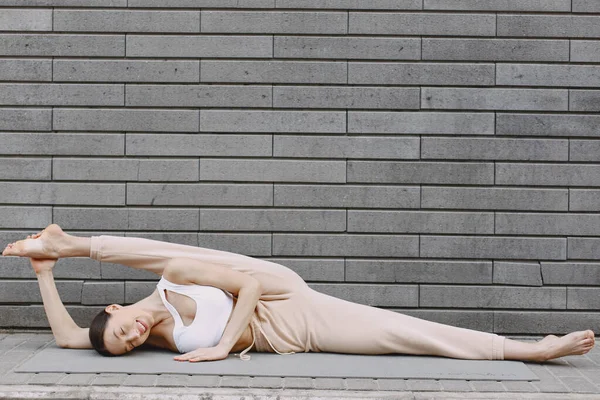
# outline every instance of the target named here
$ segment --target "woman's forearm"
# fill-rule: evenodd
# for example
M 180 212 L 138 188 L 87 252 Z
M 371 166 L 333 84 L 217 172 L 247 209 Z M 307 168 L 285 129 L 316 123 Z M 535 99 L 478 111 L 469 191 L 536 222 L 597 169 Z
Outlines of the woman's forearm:
M 45 270 L 36 273 L 37 278 L 39 285 L 45 311 L 54 336 L 58 345 L 67 344 L 74 332 L 81 329 L 74 321 L 68 313 L 61 300 L 55 284 L 53 275 L 51 270 Z
M 248 286 L 244 286 L 239 290 L 237 302 L 232 313 L 231 318 L 229 321 L 218 345 L 224 346 L 229 352 L 237 342 L 248 326 L 254 312 L 262 291 L 259 284 L 249 284 Z

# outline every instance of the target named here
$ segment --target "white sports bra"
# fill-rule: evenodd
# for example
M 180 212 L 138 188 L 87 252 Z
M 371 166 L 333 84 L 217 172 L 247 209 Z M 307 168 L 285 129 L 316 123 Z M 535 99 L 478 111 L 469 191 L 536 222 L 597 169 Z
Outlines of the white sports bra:
M 202 347 L 213 347 L 218 344 L 223 334 L 233 307 L 233 298 L 232 294 L 215 287 L 192 284 L 193 285 L 183 285 L 172 283 L 162 276 L 157 285 L 158 291 L 164 304 L 173 317 L 175 322 L 173 333 L 175 344 L 180 353 L 187 353 Z M 188 296 L 196 302 L 196 316 L 190 325 L 185 326 L 178 312 L 166 299 L 164 289 Z M 253 339 L 252 344 L 239 354 L 239 358 L 244 361 L 250 360 L 251 356 L 245 354 L 251 349 L 255 342 L 254 325 L 250 323 Z M 275 349 L 263 331 L 259 323 L 259 329 L 273 350 L 280 355 L 294 354 L 295 352 L 282 353 Z
M 182 353 L 187 353 L 202 347 L 214 347 L 220 341 L 233 308 L 233 299 L 231 294 L 213 286 L 193 285 L 182 285 L 173 283 L 162 277 L 157 285 L 158 291 L 164 304 L 174 318 L 175 324 L 173 332 L 173 337 L 178 350 Z M 164 289 L 188 296 L 196 301 L 196 316 L 190 325 L 185 326 L 178 312 L 166 299 Z

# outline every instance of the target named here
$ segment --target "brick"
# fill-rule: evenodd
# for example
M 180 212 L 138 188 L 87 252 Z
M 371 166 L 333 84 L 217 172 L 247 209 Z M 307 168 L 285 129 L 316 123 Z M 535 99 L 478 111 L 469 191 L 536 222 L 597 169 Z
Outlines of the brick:
M 497 36 L 514 36 L 527 37 L 531 36 L 542 37 L 558 37 L 575 38 L 579 37 L 590 38 L 596 38 L 600 37 L 600 17 L 594 16 L 566 15 L 515 15 L 499 14 L 497 20 Z
M 551 309 L 566 309 L 566 288 L 543 288 L 529 287 L 525 288 L 506 286 L 501 287 L 495 286 L 456 286 L 420 285 L 419 306 L 424 307 L 439 307 L 486 308 L 528 308 Z
M 487 258 L 510 259 L 529 259 L 562 260 L 566 259 L 566 240 L 562 238 L 540 238 L 483 236 L 479 237 L 457 236 L 429 236 L 421 235 L 420 240 L 420 257 L 429 258 L 433 257 L 456 258 Z
M 221 380 L 221 376 L 215 375 L 192 375 L 189 380 L 187 384 L 188 387 L 199 387 L 197 386 L 206 387 L 219 387 Z
M 273 56 L 273 38 L 269 36 L 213 36 L 209 35 L 193 36 L 176 35 L 178 36 L 163 35 L 159 36 L 149 35 L 138 36 L 134 35 L 127 35 L 127 57 L 181 57 L 185 58 L 196 57 L 200 58 L 213 57 L 229 57 L 244 58 L 265 57 L 269 58 Z
M 95 378 L 97 374 L 91 374 L 71 373 L 73 374 L 68 374 L 60 381 L 60 385 L 79 386 L 88 386 Z
M 53 130 L 79 130 L 102 131 L 112 130 L 117 131 L 132 131 L 187 132 L 197 132 L 199 124 L 199 112 L 191 110 L 141 110 L 105 109 L 71 109 L 53 109 Z
M 414 307 L 418 307 L 418 297 L 419 289 L 417 285 L 382 285 L 360 284 L 335 284 L 315 283 L 309 285 L 312 289 L 325 294 L 345 300 L 360 304 L 372 306 L 391 306 Z
M 567 86 L 596 87 L 600 86 L 600 66 L 584 65 L 546 64 L 511 64 L 503 63 L 497 65 L 496 72 L 496 85 L 526 86 L 559 86 L 563 87 Z
M 470 386 L 469 381 L 465 380 L 441 379 L 439 381 L 443 391 L 460 392 L 470 392 L 474 389 Z
M 321 182 L 338 183 L 346 181 L 346 161 L 321 161 L 303 160 L 299 161 L 289 160 L 247 160 L 237 159 L 233 160 L 219 159 L 201 159 L 200 179 L 216 181 L 228 180 L 243 181 L 263 181 L 283 182 L 287 181 L 298 182 Z
M 135 60 L 54 60 L 53 81 L 73 81 L 80 82 L 91 81 L 126 82 L 199 82 L 199 61 L 171 61 L 163 60 L 159 61 Z M 120 105 L 124 105 L 122 100 Z
M 158 209 L 153 207 L 151 208 L 129 208 L 128 229 L 135 230 L 185 230 L 198 231 L 199 227 L 199 209 Z
M 559 380 L 568 387 L 572 392 L 579 393 L 598 393 L 598 387 L 589 381 L 582 377 L 563 377 Z
M 128 210 L 124 208 L 88 208 L 64 207 L 54 209 L 53 222 L 59 224 L 64 229 L 93 229 L 97 230 L 118 229 L 128 229 Z
M 591 262 L 541 262 L 541 268 L 544 284 L 554 285 L 596 285 L 600 286 L 600 264 Z
M 600 141 L 596 140 L 569 140 L 570 144 L 569 161 L 587 161 L 592 162 L 600 160 Z
M 406 382 L 409 390 L 418 392 L 419 391 L 428 391 L 426 392 L 435 391 L 442 391 L 441 383 L 437 380 L 425 379 L 408 379 Z
M 197 182 L 199 178 L 199 160 L 195 159 L 164 160 L 160 159 L 156 160 L 140 160 L 139 169 L 139 175 L 137 180 L 142 181 L 184 181 Z
M 60 155 L 123 155 L 124 152 L 123 135 L 115 134 L 80 134 L 58 133 L 53 132 L 51 133 L 0 133 L 0 137 L 3 144 L 3 154 L 8 155 L 12 154 L 15 155 L 38 154 L 59 156 Z
M 380 390 L 391 390 L 399 392 L 404 392 L 408 391 L 407 379 L 393 379 L 381 378 L 377 379 Z M 409 396 L 413 396 L 412 392 Z
M 42 131 L 47 131 L 51 130 L 52 116 L 52 110 L 39 108 L 0 108 L 0 130 L 27 131 L 25 130 Z
M 206 33 L 284 33 L 307 34 L 346 34 L 348 17 L 347 12 L 329 12 L 321 11 L 317 12 L 303 11 L 213 11 L 202 10 L 202 17 L 201 32 Z
M 127 94 L 125 102 L 128 106 L 180 107 L 272 107 L 272 88 L 267 86 L 225 85 L 127 85 Z
M 100 269 L 97 261 L 87 258 L 75 257 L 73 258 L 63 258 L 54 265 L 53 272 L 54 279 L 100 279 Z M 0 275 L 2 278 L 15 279 L 36 279 L 36 276 L 32 268 L 29 259 L 25 257 L 7 257 L 0 260 Z M 44 225 L 46 227 L 49 223 Z M 14 224 L 13 227 L 18 225 Z
M 0 292 L 0 302 L 9 303 L 41 303 L 42 299 L 40 294 L 38 282 L 34 280 L 0 280 L 0 286 L 2 289 Z M 56 286 L 62 301 L 66 303 L 69 302 L 81 302 L 81 288 L 84 281 L 56 281 Z
M 600 288 L 579 288 L 567 287 L 567 309 L 577 309 L 596 310 L 598 305 L 598 299 L 600 295 Z
M 493 283 L 503 285 L 514 285 L 537 286 L 542 286 L 543 282 L 541 268 L 539 263 L 500 262 L 494 260 L 493 277 Z
M 248 388 L 251 381 L 251 377 L 247 376 L 222 376 L 219 387 L 239 387 Z
M 125 303 L 128 304 L 134 303 L 141 300 L 146 297 L 152 294 L 156 288 L 159 278 L 157 277 L 155 281 L 145 282 L 125 281 Z
M 124 85 L 111 85 L 61 84 L 34 84 L 24 83 L 22 84 L 0 84 L 0 105 L 59 105 L 112 106 L 117 106 L 124 105 Z
M 141 156 L 201 156 L 244 156 L 248 157 L 257 156 L 272 157 L 272 145 L 273 139 L 272 135 L 235 135 L 219 134 L 215 135 L 205 134 L 200 135 L 178 134 L 126 134 L 126 141 L 127 154 Z M 199 160 L 194 160 L 197 164 Z
M 508 392 L 538 392 L 538 390 L 531 381 L 503 381 L 502 383 Z
M 480 392 L 502 392 L 506 390 L 502 385 L 502 381 L 482 381 L 474 380 L 470 382 L 473 386 L 475 391 Z
M 565 111 L 569 110 L 568 90 L 564 89 L 513 89 L 491 88 L 454 88 L 422 87 L 421 108 L 440 109 L 496 110 L 532 110 Z
M 574 235 L 600 236 L 600 214 L 594 214 L 584 213 L 580 214 L 568 213 L 496 213 L 495 229 L 497 234 L 515 235 L 519 234 L 532 235 L 557 235 L 561 236 Z
M 344 385 L 345 379 L 343 378 L 334 378 L 314 377 L 314 389 L 325 389 L 342 390 L 346 389 L 345 383 Z
M 421 62 L 417 63 L 357 62 L 349 61 L 348 66 L 348 84 L 413 85 L 438 85 L 469 86 L 473 85 L 482 86 L 495 85 L 495 64 L 474 63 L 435 63 Z
M 3 31 L 52 31 L 52 9 L 3 9 L 0 13 L 0 25 Z
M 120 180 L 124 181 L 137 179 L 139 164 L 139 160 L 131 159 L 99 159 L 79 158 L 64 158 L 66 159 L 55 158 L 53 161 L 53 178 L 63 180 L 112 180 L 116 181 Z
M 389 282 L 412 283 L 443 283 L 492 284 L 492 263 L 485 261 L 474 262 L 469 261 L 406 260 L 357 260 L 347 259 L 346 264 L 346 270 L 345 281 L 350 282 Z
M 467 184 L 492 184 L 494 179 L 493 172 L 493 163 L 471 163 L 421 162 L 368 161 L 348 161 L 347 182 L 362 182 L 369 183 L 373 182 L 398 183 L 423 183 L 432 184 L 441 183 L 450 184 L 454 183 Z
M 596 90 L 569 90 L 569 111 L 600 111 L 600 91 Z
M 570 0 L 546 0 L 542 1 L 536 0 L 505 0 L 501 1 L 495 0 L 469 0 L 465 1 L 457 0 L 424 0 L 423 9 L 447 10 L 484 11 L 528 11 L 549 12 L 560 11 L 567 12 L 571 11 L 571 5 Z
M 572 0 L 572 11 L 575 12 L 596 12 L 596 13 L 600 12 L 600 4 L 599 4 L 594 0 Z
M 298 86 L 274 86 L 273 91 L 273 107 L 282 108 L 334 108 L 357 109 L 420 109 L 420 90 L 416 88 L 357 87 L 320 87 Z
M 137 269 L 125 266 L 120 264 L 106 263 L 102 262 L 101 265 L 101 275 L 102 279 L 115 280 L 124 280 L 128 279 L 133 280 L 150 280 L 155 281 L 157 278 L 157 274 L 146 270 L 141 269 Z
M 569 211 L 600 211 L 600 190 L 586 189 L 569 189 L 570 193 L 569 200 Z
M 43 306 L 41 305 L 23 305 L 19 306 L 13 305 L 0 305 L 0 326 L 7 328 L 49 328 L 47 317 Z M 97 307 L 92 307 L 72 306 L 66 305 L 67 310 L 76 323 L 80 326 L 85 327 L 89 326 L 92 319 L 101 309 Z
M 123 57 L 125 54 L 125 35 L 97 35 L 41 34 L 20 34 L 0 34 L 0 53 L 6 56 L 80 56 Z
M 51 180 L 51 159 L 47 158 L 0 158 L 0 179 L 7 180 Z
M 221 250 L 236 253 L 253 257 L 264 256 L 268 256 L 272 255 L 272 234 L 252 234 L 244 233 L 240 234 L 232 233 L 198 233 L 199 246 L 217 250 Z
M 419 237 L 414 235 L 367 235 L 349 234 L 345 235 L 337 234 L 283 234 L 273 233 L 273 255 L 282 256 L 319 256 L 366 257 L 417 257 Z
M 299 207 L 331 207 L 354 208 L 419 208 L 421 189 L 417 186 L 384 186 L 368 185 L 364 186 L 347 184 L 343 185 L 294 185 L 274 184 L 274 206 Z
M 346 210 L 318 210 L 314 209 L 306 210 L 282 209 L 214 209 L 200 209 L 200 229 L 211 231 L 297 231 L 308 232 L 312 231 L 341 232 L 346 231 Z
M 556 161 L 569 161 L 569 140 L 537 139 L 515 139 L 493 138 L 453 138 L 423 137 L 421 144 L 421 159 L 453 159 L 462 160 L 466 159 L 479 160 L 533 160 Z
M 136 374 L 128 374 L 127 378 L 123 381 L 122 386 L 132 386 L 151 387 L 156 386 L 158 375 Z
M 570 57 L 570 61 L 581 62 L 600 62 L 600 45 L 597 40 L 592 41 L 580 40 L 571 40 Z
M 422 60 L 485 61 L 558 61 L 569 62 L 569 40 L 504 39 L 493 39 L 479 38 L 475 39 L 457 38 L 422 38 Z
M 600 185 L 600 165 L 586 164 L 572 164 L 568 165 L 558 164 L 514 164 L 496 163 L 496 184 L 507 185 L 531 185 L 574 186 L 596 186 Z
M 422 9 L 422 0 L 376 0 L 378 1 L 369 0 L 306 0 L 299 3 L 294 0 L 276 0 L 276 8 L 312 8 L 343 9 L 386 9 L 409 10 L 418 10 Z
M 370 232 L 393 233 L 467 233 L 490 234 L 494 233 L 494 213 L 419 211 L 374 211 L 348 210 L 348 232 Z
M 119 386 L 123 384 L 128 375 L 124 374 L 102 373 L 104 374 L 97 374 L 95 379 L 92 381 L 91 385 L 96 386 Z
M 567 189 L 508 188 L 484 187 L 477 188 L 467 187 L 422 187 L 421 207 L 426 208 L 461 209 L 514 210 L 569 211 L 569 194 Z
M 81 303 L 84 305 L 103 305 L 115 303 L 120 304 L 124 303 L 125 293 L 124 282 L 85 282 L 83 286 Z
M 398 159 L 419 159 L 420 137 L 386 137 L 328 136 L 286 136 L 278 135 L 273 137 L 273 157 L 289 157 L 334 158 L 375 158 Z
M 285 377 L 283 385 L 287 389 L 294 389 L 292 388 L 301 389 L 314 389 L 314 379 L 311 377 Z
M 211 184 L 207 183 L 197 184 L 149 184 L 127 183 L 127 203 L 134 205 L 183 205 L 206 206 L 214 205 L 221 206 L 273 206 L 273 184 Z
M 275 0 L 128 0 L 128 7 L 133 7 L 166 8 L 164 7 L 189 8 L 201 8 L 205 7 L 210 8 L 271 8 L 275 6 Z
M 434 112 L 372 112 L 348 111 L 348 133 L 366 133 L 386 134 L 390 133 L 403 134 L 433 134 L 494 135 L 494 113 Z
M 12 228 L 16 227 L 27 228 L 37 228 L 41 226 L 46 226 L 52 223 L 52 207 L 30 207 L 0 206 L 0 228 Z
M 274 40 L 274 58 L 307 58 L 330 59 L 371 59 L 394 60 L 421 60 L 421 38 L 355 37 L 296 36 L 295 36 L 276 36 Z
M 0 80 L 13 81 L 52 81 L 52 65 L 50 59 L 0 59 Z
M 495 327 L 494 332 L 501 334 L 510 334 L 514 333 L 523 334 L 566 334 L 574 331 L 590 329 L 597 333 L 600 326 L 600 313 L 596 313 L 588 311 L 583 312 L 571 311 L 548 311 L 544 312 L 530 311 L 494 311 Z
M 600 239 L 596 238 L 591 238 L 569 237 L 568 240 L 568 259 L 596 259 L 600 260 Z
M 236 82 L 259 83 L 309 83 L 342 84 L 348 83 L 348 62 L 323 61 L 220 61 L 202 60 L 200 69 L 201 75 L 200 82 Z
M 127 0 L 0 0 L 0 6 L 32 6 L 34 7 L 39 6 L 64 7 L 73 7 L 71 6 L 79 7 L 127 7 Z
M 350 12 L 348 24 L 348 34 L 374 34 L 397 35 L 437 35 L 460 36 L 496 36 L 496 19 L 494 14 L 469 14 L 447 13 L 388 13 Z
M 308 133 L 312 132 L 327 133 L 346 133 L 346 113 L 342 111 L 257 111 L 219 110 L 202 110 L 200 117 L 200 132 L 266 132 L 270 133 L 277 132 L 297 132 Z
M 65 32 L 181 32 L 200 32 L 200 13 L 196 11 L 171 11 L 163 10 L 159 11 L 117 10 L 59 10 L 54 10 L 54 30 Z
M 265 260 L 283 265 L 291 269 L 302 277 L 306 281 L 344 281 L 344 259 L 336 259 L 326 258 L 320 259 L 316 258 L 306 259 L 280 258 L 262 258 Z
M 375 391 L 379 389 L 376 379 L 366 378 L 344 378 L 347 390 L 373 390 Z
M 189 381 L 191 376 L 189 375 L 167 374 L 161 374 L 157 376 L 156 386 L 165 387 L 185 387 Z
M 498 113 L 496 121 L 496 135 L 503 135 L 551 136 L 600 136 L 600 116 L 596 115 L 580 114 L 522 114 Z
M 93 205 L 125 205 L 125 184 L 69 183 L 47 182 L 49 183 L 29 182 L 0 182 L 0 202 L 4 203 L 27 204 L 64 204 Z

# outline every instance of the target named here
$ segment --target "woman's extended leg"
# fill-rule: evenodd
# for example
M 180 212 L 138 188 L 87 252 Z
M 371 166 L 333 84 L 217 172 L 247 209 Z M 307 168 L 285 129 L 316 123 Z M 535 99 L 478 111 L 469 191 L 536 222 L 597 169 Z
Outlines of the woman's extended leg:
M 314 291 L 309 297 L 310 323 L 309 329 L 313 351 L 366 354 L 383 354 L 396 353 L 439 356 L 463 359 L 476 359 L 499 360 L 508 359 L 542 361 L 570 354 L 582 354 L 590 350 L 594 343 L 592 330 L 575 332 L 560 338 L 550 335 L 539 342 L 529 343 L 512 340 L 500 335 L 442 324 L 383 309 L 350 302 Z
M 8 247 L 2 255 L 12 255 L 47 258 L 89 257 L 102 262 L 116 263 L 139 269 L 154 271 L 160 274 L 169 259 L 177 257 L 189 258 L 230 267 L 241 272 L 245 272 L 250 274 L 260 281 L 265 295 L 275 295 L 288 292 L 307 285 L 299 275 L 285 266 L 235 253 L 219 250 L 142 238 L 105 235 L 86 237 L 78 237 L 64 233 L 58 225 L 52 223 L 40 235 L 32 235 L 32 239 L 27 239 L 16 242 L 12 249 Z

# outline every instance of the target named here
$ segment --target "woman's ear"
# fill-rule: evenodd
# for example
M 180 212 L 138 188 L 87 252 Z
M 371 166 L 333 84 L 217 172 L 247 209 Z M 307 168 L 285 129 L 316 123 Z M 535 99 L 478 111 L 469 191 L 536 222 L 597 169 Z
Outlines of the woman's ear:
M 122 308 L 122 306 L 117 304 L 110 304 L 112 305 L 108 305 L 105 309 L 106 312 L 109 313 L 111 312 Z

